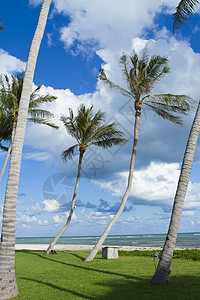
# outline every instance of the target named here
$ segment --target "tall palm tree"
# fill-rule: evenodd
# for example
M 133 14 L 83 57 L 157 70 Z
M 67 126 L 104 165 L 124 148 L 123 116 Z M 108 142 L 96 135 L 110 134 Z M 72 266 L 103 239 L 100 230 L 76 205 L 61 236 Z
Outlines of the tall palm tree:
M 75 155 L 77 151 L 79 151 L 79 155 L 78 170 L 76 182 L 72 199 L 71 208 L 69 215 L 67 219 L 66 223 L 58 234 L 46 250 L 45 254 L 49 254 L 61 236 L 65 231 L 69 225 L 74 211 L 75 201 L 78 189 L 81 173 L 82 162 L 85 151 L 86 152 L 87 148 L 93 145 L 103 148 L 110 148 L 115 145 L 121 145 L 128 141 L 123 138 L 123 132 L 119 131 L 116 123 L 112 123 L 108 125 L 104 125 L 105 119 L 105 114 L 99 110 L 94 116 L 93 107 L 87 108 L 82 104 L 78 109 L 77 115 L 75 118 L 72 109 L 69 109 L 69 117 L 62 115 L 61 120 L 64 124 L 67 131 L 72 137 L 76 139 L 77 143 L 63 152 L 62 155 L 63 160 L 71 159 Z
M 14 266 L 15 260 L 15 231 L 16 211 L 16 207 L 18 191 L 19 178 L 20 172 L 23 143 L 25 134 L 27 117 L 28 113 L 30 95 L 32 91 L 33 78 L 38 54 L 45 28 L 50 5 L 52 0 L 44 0 L 42 6 L 36 30 L 31 45 L 27 62 L 19 108 L 17 125 L 12 149 L 8 179 L 6 189 L 5 199 L 3 213 L 3 217 L 0 252 L 0 289 L 1 299 L 9 299 L 18 295 L 18 290 L 16 282 Z
M 108 79 L 104 70 L 100 70 L 99 75 L 99 79 L 103 81 L 110 88 L 133 100 L 135 111 L 134 138 L 127 187 L 125 192 L 119 209 L 116 214 L 106 228 L 96 245 L 85 260 L 87 262 L 92 260 L 100 249 L 110 231 L 122 213 L 131 190 L 136 154 L 137 150 L 139 121 L 143 104 L 159 116 L 181 126 L 182 122 L 181 117 L 174 113 L 182 114 L 186 114 L 190 107 L 190 98 L 184 95 L 160 94 L 151 94 L 150 92 L 158 81 L 169 72 L 169 68 L 167 64 L 168 60 L 167 58 L 159 56 L 152 56 L 150 59 L 145 48 L 140 54 L 140 57 L 136 52 L 129 56 L 123 55 L 120 60 L 120 63 L 122 70 L 128 89 L 122 87 L 113 82 Z
M 174 201 L 172 213 L 168 231 L 163 250 L 155 273 L 151 281 L 153 283 L 160 284 L 168 282 L 169 276 L 171 272 L 170 269 L 173 253 L 175 246 L 183 207 L 188 185 L 194 156 L 197 142 L 200 130 L 200 101 L 199 103 L 196 114 L 192 125 L 184 155 L 183 161 L 178 184 Z
M 11 125 L 11 131 L 10 144 L 7 150 L 7 154 L 0 174 L 0 182 L 3 176 L 10 154 L 12 149 L 12 145 L 15 133 L 17 122 L 20 101 L 23 83 L 24 73 L 19 73 L 16 78 L 12 74 L 11 78 L 12 80 L 11 83 L 7 75 L 5 75 L 1 78 L 0 83 L 1 88 L 0 91 L 0 108 L 6 113 L 7 119 L 7 123 Z M 30 95 L 29 107 L 28 112 L 29 116 L 26 120 L 39 124 L 43 124 L 49 126 L 58 130 L 58 126 L 57 126 L 50 122 L 50 120 L 54 115 L 48 111 L 40 108 L 39 107 L 41 104 L 51 102 L 56 100 L 56 97 L 48 94 L 44 96 L 40 96 L 38 93 L 43 85 L 39 85 Z
M 181 0 L 176 8 L 176 11 L 173 16 L 173 32 L 174 32 L 180 28 L 180 27 L 184 22 L 188 20 L 188 17 L 194 14 L 196 6 L 200 3 L 199 2 L 198 0 Z

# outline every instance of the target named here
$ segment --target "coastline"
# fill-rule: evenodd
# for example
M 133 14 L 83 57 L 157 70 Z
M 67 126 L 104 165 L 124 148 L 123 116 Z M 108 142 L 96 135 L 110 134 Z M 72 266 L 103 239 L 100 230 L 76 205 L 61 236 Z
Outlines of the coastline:
M 57 244 L 54 248 L 55 251 L 64 251 L 68 250 L 73 251 L 91 251 L 95 245 L 68 245 Z M 15 250 L 38 250 L 42 251 L 46 250 L 49 245 L 50 244 L 15 244 Z M 118 250 L 127 251 L 132 251 L 137 250 L 141 251 L 146 250 L 162 250 L 162 247 L 145 247 L 125 246 L 113 246 L 103 245 L 103 247 L 114 247 L 120 249 Z M 184 250 L 189 248 L 185 248 L 176 247 L 175 250 Z M 191 249 L 195 249 L 200 250 L 199 246 L 198 248 L 190 248 Z

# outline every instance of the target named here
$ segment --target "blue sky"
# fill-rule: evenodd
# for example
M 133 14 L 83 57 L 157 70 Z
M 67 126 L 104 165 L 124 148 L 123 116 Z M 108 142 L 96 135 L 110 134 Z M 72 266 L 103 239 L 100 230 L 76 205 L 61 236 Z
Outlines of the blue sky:
M 102 82 L 97 81 L 98 70 L 102 65 L 112 80 L 124 86 L 118 62 L 123 52 L 129 54 L 134 50 L 138 52 L 146 45 L 150 55 L 157 54 L 168 56 L 171 73 L 160 81 L 153 92 L 162 93 L 187 94 L 195 100 L 194 107 L 184 121 L 184 127 L 178 127 L 155 116 L 143 108 L 139 132 L 139 141 L 133 187 L 124 212 L 110 233 L 113 234 L 165 233 L 167 229 L 181 163 L 187 139 L 199 97 L 199 78 L 200 52 L 199 39 L 200 23 L 199 13 L 192 17 L 174 37 L 172 33 L 172 14 L 179 1 L 174 0 L 136 1 L 129 0 L 119 1 L 114 0 L 106 1 L 79 0 L 69 1 L 55 0 L 51 7 L 46 29 L 40 50 L 35 73 L 34 82 L 36 86 L 42 83 L 42 94 L 49 93 L 57 97 L 56 102 L 43 106 L 55 114 L 54 122 L 60 126 L 59 132 L 41 125 L 28 124 L 25 139 L 17 208 L 16 236 L 53 236 L 59 231 L 67 217 L 77 169 L 77 158 L 64 164 L 61 159 L 61 153 L 76 142 L 67 134 L 60 121 L 60 114 L 67 114 L 69 106 L 75 110 L 83 102 L 87 107 L 93 104 L 95 110 L 101 109 L 106 112 L 108 122 L 116 121 L 125 133 L 129 141 L 125 146 L 108 151 L 95 148 L 88 149 L 84 159 L 82 176 L 77 197 L 76 209 L 72 222 L 65 235 L 100 235 L 117 210 L 126 186 L 132 142 L 134 116 L 130 100 L 106 89 Z M 0 33 L 0 74 L 16 74 L 24 70 L 30 45 L 36 26 L 41 5 L 41 0 L 17 1 L 12 0 L 1 3 L 1 17 L 6 30 Z M 200 231 L 200 184 L 199 175 L 200 153 L 198 144 L 179 232 L 187 232 Z M 8 166 L 0 185 L 0 207 L 2 210 L 8 171 Z M 6 154 L 0 151 L 0 165 L 1 167 Z

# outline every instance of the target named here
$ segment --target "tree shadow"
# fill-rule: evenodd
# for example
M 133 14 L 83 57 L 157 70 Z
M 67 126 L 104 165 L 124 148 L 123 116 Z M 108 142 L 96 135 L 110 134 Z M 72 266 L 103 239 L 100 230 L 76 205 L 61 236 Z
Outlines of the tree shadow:
M 137 277 L 126 274 L 117 273 L 109 271 L 102 270 L 95 268 L 93 268 L 85 266 L 86 263 L 84 263 L 84 266 L 80 265 L 73 264 L 65 262 L 50 258 L 49 256 L 43 255 L 39 253 L 35 252 L 33 252 L 29 250 L 29 251 L 23 253 L 25 253 L 31 255 L 35 255 L 39 257 L 48 261 L 49 261 L 60 264 L 73 267 L 76 268 L 90 271 L 100 273 L 114 275 L 121 276 L 127 279 L 140 279 Z M 79 255 L 77 255 L 79 259 L 80 259 Z M 55 259 L 55 255 L 53 255 L 54 257 Z M 71 252 L 70 254 L 72 254 Z
M 82 261 L 86 260 L 85 259 L 85 258 L 75 253 L 68 253 L 71 255 L 78 258 Z
M 151 278 L 140 278 L 133 280 L 124 280 L 122 281 L 119 279 L 103 282 L 98 283 L 99 286 L 103 286 L 106 285 L 107 293 L 106 291 L 103 300 L 109 300 L 113 299 L 117 300 L 128 299 L 135 300 L 142 299 L 157 300 L 161 299 L 172 300 L 182 299 L 189 300 L 200 300 L 199 276 L 179 276 L 181 275 L 171 277 L 169 282 L 165 284 L 159 285 L 152 284 L 150 281 Z M 102 296 L 95 296 L 95 300 L 102 300 Z
M 48 287 L 56 289 L 60 291 L 65 291 L 63 292 L 69 293 L 75 296 L 79 297 L 83 299 L 95 299 L 95 298 L 84 295 L 80 293 L 76 292 L 75 291 L 60 287 L 50 283 L 41 281 L 34 279 L 27 278 L 21 277 L 19 277 L 19 279 L 25 280 L 38 283 L 44 285 L 48 286 Z

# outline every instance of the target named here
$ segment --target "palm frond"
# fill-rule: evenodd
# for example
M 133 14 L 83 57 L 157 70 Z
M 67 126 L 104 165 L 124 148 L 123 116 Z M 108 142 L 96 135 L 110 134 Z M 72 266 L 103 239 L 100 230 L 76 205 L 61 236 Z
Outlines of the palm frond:
M 66 162 L 68 158 L 69 160 L 71 159 L 75 156 L 77 149 L 78 151 L 78 147 L 79 145 L 77 144 L 73 146 L 72 146 L 66 150 L 62 152 L 62 156 L 61 154 L 62 159 Z
M 8 151 L 8 147 L 1 145 L 0 144 L 0 149 L 7 152 Z
M 50 127 L 58 130 L 59 128 L 59 126 L 55 125 L 56 124 L 50 122 L 47 120 L 43 118 L 42 119 L 38 118 L 33 118 L 29 117 L 28 116 L 27 121 L 29 121 L 36 124 L 41 124 L 46 125 Z
M 159 116 L 176 124 L 176 125 L 180 125 L 180 127 L 183 123 L 182 119 L 178 116 L 175 116 L 171 113 L 167 111 L 165 110 L 167 109 L 163 109 L 150 104 L 151 103 L 145 103 L 146 105 L 147 106 L 154 112 Z
M 36 94 L 31 94 L 30 99 L 29 109 L 30 108 L 36 108 L 40 105 L 44 103 L 47 103 L 55 101 L 58 98 L 54 96 L 48 94 L 44 96 L 39 96 Z
M 130 61 L 127 55 L 123 54 L 121 57 L 119 62 L 121 66 L 122 74 L 126 82 L 129 89 L 131 90 L 131 80 L 129 72 L 130 66 Z
M 158 108 L 165 109 L 166 111 L 170 111 L 175 112 L 181 114 L 185 114 L 191 109 L 192 99 L 189 97 L 185 95 L 162 94 L 153 95 L 152 93 L 150 96 L 149 94 L 145 101 L 144 99 L 143 103 L 146 104 L 148 103 Z
M 107 85 L 110 90 L 114 90 L 120 93 L 124 96 L 133 97 L 133 95 L 127 90 L 121 87 L 108 79 L 104 70 L 105 69 L 100 69 L 98 76 L 98 79 L 102 80 Z
M 179 29 L 181 25 L 183 25 L 185 21 L 187 21 L 189 17 L 190 16 L 194 14 L 195 12 L 196 5 L 200 3 L 199 2 L 198 0 L 181 0 L 176 8 L 176 12 L 173 15 L 173 33 Z
M 95 142 L 91 144 L 102 148 L 110 148 L 115 145 L 120 146 L 118 145 L 123 145 L 129 141 L 123 138 L 109 138 L 111 139 L 103 140 L 104 139 Z
M 65 116 L 66 115 L 61 115 L 60 119 L 63 123 L 68 133 L 73 137 L 80 143 L 80 136 L 78 132 L 77 124 L 75 118 L 74 118 L 72 109 L 69 108 L 69 117 Z
M 54 115 L 50 112 L 46 110 L 40 109 L 31 109 L 29 108 L 28 112 L 31 117 L 35 119 L 39 118 L 40 119 L 42 118 L 49 119 L 54 117 Z
M 95 115 L 90 121 L 89 125 L 85 131 L 84 138 L 85 141 L 87 141 L 95 134 L 96 130 L 100 127 L 101 123 L 105 121 L 105 113 L 100 110 L 95 114 Z
M 88 138 L 88 145 L 103 145 L 100 147 L 109 148 L 107 147 L 112 147 L 112 145 L 117 145 L 117 144 L 121 145 L 127 142 L 127 141 L 124 137 L 124 133 L 121 131 L 117 129 L 117 123 L 112 123 L 108 125 L 103 125 L 98 128 L 90 138 Z

